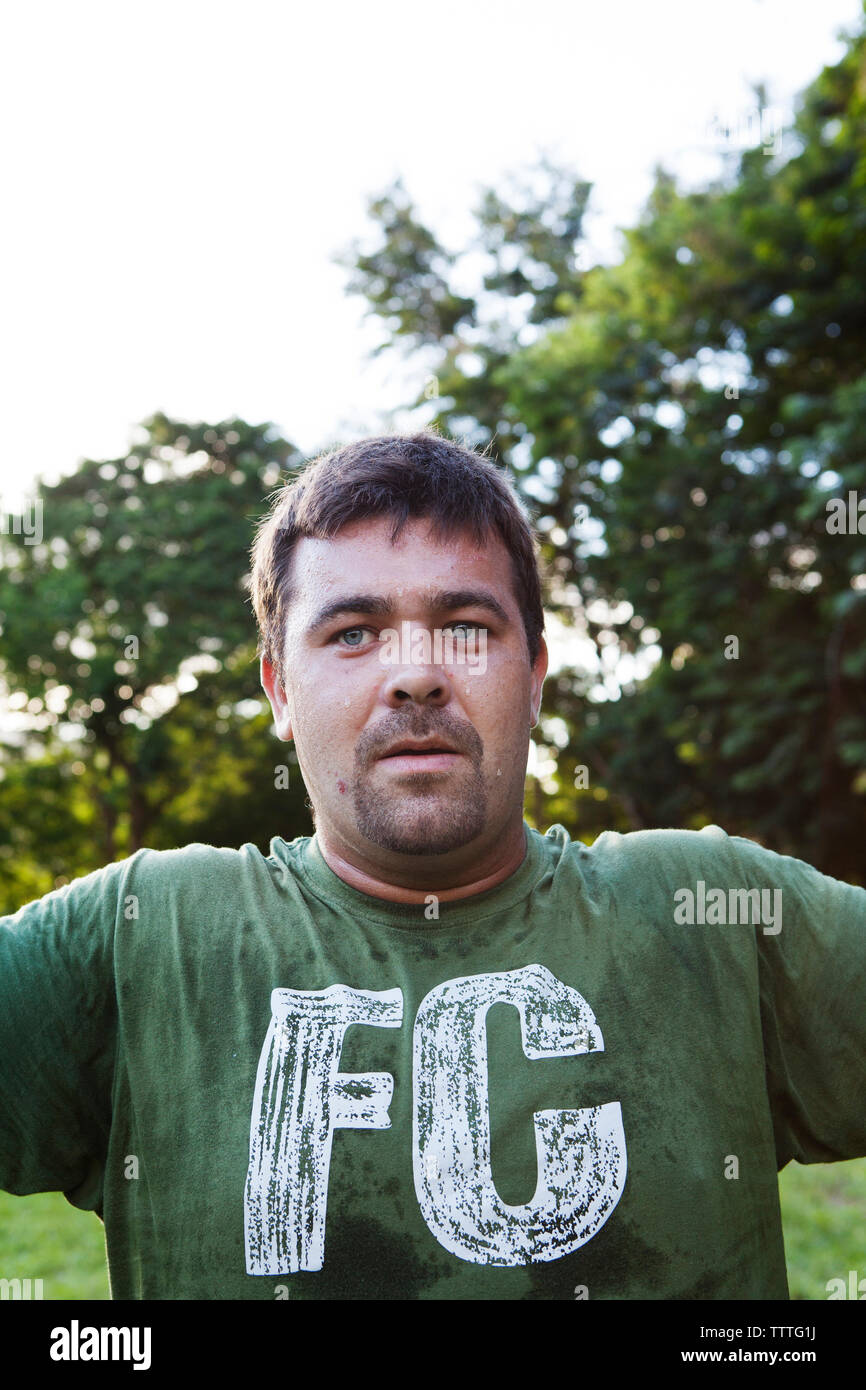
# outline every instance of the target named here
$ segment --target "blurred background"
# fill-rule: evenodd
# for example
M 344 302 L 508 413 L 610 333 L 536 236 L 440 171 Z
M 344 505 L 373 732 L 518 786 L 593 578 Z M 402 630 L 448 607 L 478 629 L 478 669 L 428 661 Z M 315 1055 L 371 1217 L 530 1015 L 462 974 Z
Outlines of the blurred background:
M 289 839 L 312 829 L 291 747 L 277 742 L 259 681 L 247 588 L 249 543 L 271 492 L 318 450 L 359 436 L 432 424 L 495 455 L 512 472 L 542 535 L 553 668 L 529 763 L 526 816 L 542 830 L 557 821 L 589 843 L 603 830 L 717 824 L 856 884 L 866 882 L 866 295 L 866 17 L 857 1 L 730 0 L 723 8 L 677 1 L 585 3 L 366 4 L 151 4 L 144 10 L 87 1 L 7 10 L 0 24 L 4 186 L 2 375 L 6 387 L 0 501 L 0 915 L 136 848 Z M 792 1297 L 825 1299 L 828 1280 L 866 1269 L 866 1161 L 783 1170 L 780 1181 Z M 56 1194 L 0 1197 L 0 1277 L 33 1270 L 49 1298 L 108 1297 L 101 1225 Z M 273 766 L 287 763 L 289 787 L 276 789 Z

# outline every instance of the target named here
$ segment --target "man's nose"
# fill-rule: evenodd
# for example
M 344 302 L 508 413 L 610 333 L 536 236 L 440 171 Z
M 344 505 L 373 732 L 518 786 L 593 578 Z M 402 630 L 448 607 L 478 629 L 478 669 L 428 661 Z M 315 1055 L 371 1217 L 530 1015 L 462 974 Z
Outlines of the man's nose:
M 453 695 L 451 681 L 443 665 L 432 660 L 432 645 L 428 651 L 428 641 L 416 639 L 414 648 L 409 650 L 405 639 L 401 644 L 399 652 L 385 659 L 386 670 L 383 697 L 391 707 L 398 707 L 409 702 L 440 706 L 446 704 Z M 404 632 L 404 639 L 409 635 Z
M 394 708 L 409 702 L 439 706 L 446 704 L 451 697 L 451 689 L 450 682 L 442 669 L 432 666 L 412 666 L 403 667 L 388 676 L 385 685 L 383 696 L 386 702 Z

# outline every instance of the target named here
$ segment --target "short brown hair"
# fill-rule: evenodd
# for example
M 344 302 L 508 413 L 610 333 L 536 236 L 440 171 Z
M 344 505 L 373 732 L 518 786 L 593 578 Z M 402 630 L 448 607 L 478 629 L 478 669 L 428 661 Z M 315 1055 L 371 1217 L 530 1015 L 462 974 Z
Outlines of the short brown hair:
M 429 429 L 416 433 L 381 436 L 354 442 L 319 455 L 273 497 L 270 512 L 260 521 L 252 548 L 251 600 L 259 629 L 258 653 L 281 672 L 286 616 L 293 597 L 288 580 L 294 548 L 300 538 L 331 539 L 348 524 L 371 517 L 393 516 L 392 543 L 396 540 L 409 518 L 430 518 L 432 532 L 440 538 L 467 530 L 479 545 L 497 532 L 511 557 L 516 598 L 523 620 L 531 665 L 538 655 L 544 623 L 537 549 L 530 519 L 507 476 L 492 460 Z

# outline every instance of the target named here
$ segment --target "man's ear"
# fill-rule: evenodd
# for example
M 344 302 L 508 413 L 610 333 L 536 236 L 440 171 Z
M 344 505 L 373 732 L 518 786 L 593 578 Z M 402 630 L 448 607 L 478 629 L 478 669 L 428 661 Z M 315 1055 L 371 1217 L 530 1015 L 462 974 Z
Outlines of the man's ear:
M 531 688 L 531 702 L 532 728 L 537 725 L 540 715 L 543 683 L 548 670 L 549 658 L 545 640 L 542 635 L 540 639 L 538 655 L 532 667 Z
M 293 740 L 290 709 L 285 690 L 278 678 L 271 662 L 263 656 L 260 663 L 260 679 L 271 707 L 278 736 L 283 741 Z

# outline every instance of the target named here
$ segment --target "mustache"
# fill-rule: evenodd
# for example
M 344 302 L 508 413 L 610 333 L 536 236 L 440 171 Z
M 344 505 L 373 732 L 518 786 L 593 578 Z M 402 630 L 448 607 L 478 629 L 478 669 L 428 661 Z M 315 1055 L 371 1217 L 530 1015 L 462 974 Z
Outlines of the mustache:
M 356 745 L 355 754 L 356 766 L 366 766 L 378 758 L 399 739 L 422 739 L 440 736 L 458 752 L 466 754 L 476 765 L 480 765 L 484 752 L 483 741 L 473 726 L 465 720 L 457 720 L 439 711 L 436 715 L 412 713 L 402 714 L 381 721 L 361 734 Z

